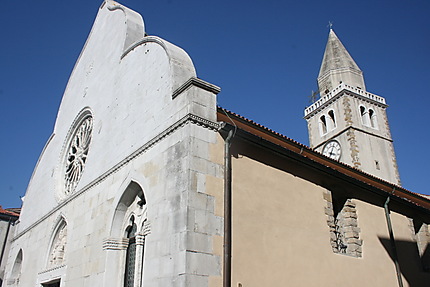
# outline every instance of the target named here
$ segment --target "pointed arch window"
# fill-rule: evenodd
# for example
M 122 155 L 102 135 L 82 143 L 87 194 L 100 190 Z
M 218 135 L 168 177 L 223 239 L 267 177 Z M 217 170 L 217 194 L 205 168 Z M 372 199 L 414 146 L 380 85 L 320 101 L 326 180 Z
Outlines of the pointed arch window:
M 64 264 L 67 241 L 67 225 L 63 218 L 59 221 L 58 226 L 55 230 L 55 234 L 52 241 L 50 249 L 49 256 L 48 267 L 60 266 L 60 265 Z
M 11 276 L 10 280 L 7 281 L 8 285 L 14 285 L 18 286 L 20 281 L 22 265 L 23 258 L 23 254 L 22 249 L 20 249 L 15 260 L 14 264 L 12 269 Z
M 150 231 L 149 222 L 147 218 L 147 207 L 146 198 L 143 190 L 137 182 L 132 181 L 127 187 L 121 196 L 115 210 L 110 233 L 111 237 L 106 239 L 103 244 L 103 249 L 108 251 L 106 259 L 106 274 L 109 274 L 109 278 L 117 278 L 114 286 L 142 286 L 144 275 L 144 263 L 145 259 L 144 255 L 146 246 L 146 238 Z M 116 264 L 109 264 L 114 261 Z

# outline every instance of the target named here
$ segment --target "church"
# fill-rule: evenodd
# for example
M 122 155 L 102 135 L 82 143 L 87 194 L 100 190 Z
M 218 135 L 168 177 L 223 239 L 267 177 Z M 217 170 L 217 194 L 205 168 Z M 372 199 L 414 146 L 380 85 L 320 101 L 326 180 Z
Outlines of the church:
M 430 201 L 427 197 L 402 188 L 386 113 L 387 105 L 385 98 L 367 91 L 362 71 L 331 29 L 318 78 L 319 96 L 303 113 L 308 125 L 310 146 L 306 146 L 238 114 L 217 106 L 216 101 L 220 88 L 197 77 L 191 58 L 185 51 L 164 39 L 146 34 L 143 19 L 138 13 L 114 1 L 106 0 L 101 5 L 89 36 L 71 74 L 60 105 L 54 127 L 37 163 L 28 186 L 19 220 L 14 228 L 2 286 L 41 286 L 45 287 L 90 286 L 188 286 L 211 287 L 300 286 L 427 286 L 430 281 L 430 251 L 429 244 Z

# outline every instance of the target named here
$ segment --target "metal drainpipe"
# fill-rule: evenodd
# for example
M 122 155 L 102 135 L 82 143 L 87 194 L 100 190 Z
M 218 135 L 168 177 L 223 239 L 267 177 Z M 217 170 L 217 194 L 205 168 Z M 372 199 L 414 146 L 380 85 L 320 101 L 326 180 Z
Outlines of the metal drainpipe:
M 390 200 L 390 196 L 388 196 L 386 201 L 384 205 L 386 219 L 390 237 L 390 239 L 392 250 L 393 257 L 396 269 L 397 278 L 399 286 L 399 287 L 403 287 L 403 283 L 398 262 L 398 257 L 394 237 L 391 220 L 390 215 L 390 211 L 388 207 L 388 204 Z
M 232 220 L 231 213 L 232 206 L 231 179 L 231 154 L 230 150 L 231 140 L 233 136 L 233 130 L 230 130 L 226 139 L 225 138 L 224 151 L 225 151 L 224 158 L 224 247 L 223 251 L 224 255 L 223 266 L 223 287 L 231 287 L 231 237 L 231 224 Z
M 8 225 L 6 232 L 6 233 L 3 244 L 1 253 L 0 258 L 0 266 L 1 266 L 3 259 L 4 254 L 7 242 L 9 232 L 11 224 L 12 224 L 11 219 L 12 218 L 9 218 Z

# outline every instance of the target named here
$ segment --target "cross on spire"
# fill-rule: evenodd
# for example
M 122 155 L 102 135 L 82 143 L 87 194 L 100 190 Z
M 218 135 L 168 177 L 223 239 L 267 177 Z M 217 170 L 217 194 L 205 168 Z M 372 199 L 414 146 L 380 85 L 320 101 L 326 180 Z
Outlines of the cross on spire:
M 329 21 L 327 27 L 329 27 L 330 30 L 332 30 L 333 22 Z

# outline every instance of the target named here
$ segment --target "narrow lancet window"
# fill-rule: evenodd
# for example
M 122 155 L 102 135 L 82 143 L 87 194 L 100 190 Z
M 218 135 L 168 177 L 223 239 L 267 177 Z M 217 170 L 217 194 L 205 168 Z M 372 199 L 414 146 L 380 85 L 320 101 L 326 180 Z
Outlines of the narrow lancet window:
M 128 245 L 126 253 L 126 259 L 125 274 L 124 287 L 130 287 L 134 286 L 135 269 L 136 255 L 136 235 L 137 227 L 134 221 L 134 216 L 132 216 L 130 220 L 130 224 L 127 228 L 126 231 L 126 235 L 128 239 Z
M 106 271 L 114 277 L 111 278 L 117 278 L 115 286 L 131 287 L 132 286 L 143 286 L 144 270 L 144 257 L 146 236 L 150 233 L 150 225 L 147 216 L 147 201 L 144 192 L 138 183 L 131 181 L 123 193 L 117 205 L 109 238 L 104 241 L 103 246 L 103 250 L 109 250 L 107 260 Z M 117 264 L 108 264 L 111 262 L 121 262 L 122 268 L 118 268 Z

